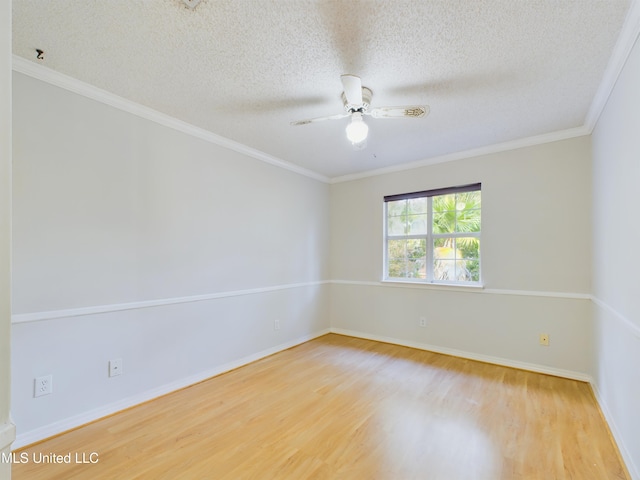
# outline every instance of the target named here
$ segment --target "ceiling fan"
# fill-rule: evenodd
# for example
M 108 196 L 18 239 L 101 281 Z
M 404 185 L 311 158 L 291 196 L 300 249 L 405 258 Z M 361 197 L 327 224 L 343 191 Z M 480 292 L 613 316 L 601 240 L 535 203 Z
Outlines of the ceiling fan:
M 363 87 L 359 76 L 348 74 L 343 74 L 341 79 L 344 90 L 342 94 L 342 100 L 344 105 L 345 113 L 291 122 L 291 125 L 304 125 L 319 121 L 339 119 L 351 116 L 351 121 L 346 128 L 347 137 L 355 147 L 363 147 L 368 134 L 368 127 L 362 116 L 370 116 L 374 118 L 421 118 L 427 115 L 430 110 L 429 106 L 423 105 L 387 107 L 378 107 L 370 109 L 370 105 L 372 97 L 372 92 L 368 87 Z

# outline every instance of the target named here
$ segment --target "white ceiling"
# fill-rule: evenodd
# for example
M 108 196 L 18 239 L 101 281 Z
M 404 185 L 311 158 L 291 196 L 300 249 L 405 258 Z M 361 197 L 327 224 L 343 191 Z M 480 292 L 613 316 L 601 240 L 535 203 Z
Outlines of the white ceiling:
M 180 0 L 111 0 L 105 1 L 13 0 L 13 44 L 14 54 L 290 163 L 332 178 L 436 157 L 490 145 L 583 126 L 632 0 L 204 0 L 192 11 Z M 342 112 L 340 74 L 357 74 L 373 92 L 372 106 L 428 104 L 432 113 L 423 119 L 365 119 L 371 128 L 366 149 L 354 151 L 344 134 L 347 119 L 290 127 L 290 121 Z M 44 50 L 44 60 L 36 60 L 36 48 Z

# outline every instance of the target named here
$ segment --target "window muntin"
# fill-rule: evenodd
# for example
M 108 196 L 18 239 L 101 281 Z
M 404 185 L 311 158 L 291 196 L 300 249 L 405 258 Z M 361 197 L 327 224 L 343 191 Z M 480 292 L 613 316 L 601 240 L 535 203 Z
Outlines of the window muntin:
M 481 184 L 463 186 L 397 195 L 385 197 L 385 254 L 384 277 L 389 280 L 405 280 L 417 282 L 453 284 L 480 284 Z

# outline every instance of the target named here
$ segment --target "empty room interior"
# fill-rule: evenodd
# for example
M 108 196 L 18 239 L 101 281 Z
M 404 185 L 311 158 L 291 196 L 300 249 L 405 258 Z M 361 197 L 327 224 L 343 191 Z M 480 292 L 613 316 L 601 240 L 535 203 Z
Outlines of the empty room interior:
M 63 478 L 592 479 L 640 479 L 640 223 L 638 217 L 640 170 L 640 2 L 636 0 L 449 1 L 121 0 L 98 2 L 7 0 L 1 2 L 0 195 L 0 478 Z

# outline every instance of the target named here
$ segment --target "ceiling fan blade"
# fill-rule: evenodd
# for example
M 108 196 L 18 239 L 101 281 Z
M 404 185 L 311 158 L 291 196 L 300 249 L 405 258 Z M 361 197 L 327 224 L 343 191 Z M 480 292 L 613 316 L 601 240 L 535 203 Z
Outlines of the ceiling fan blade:
M 365 113 L 375 118 L 422 118 L 429 114 L 430 110 L 429 106 L 424 105 L 419 106 L 380 107 L 374 108 Z
M 341 76 L 341 80 L 343 85 L 344 91 L 345 96 L 348 104 L 358 107 L 363 104 L 362 93 L 362 84 L 361 80 L 358 76 L 347 74 Z
M 289 123 L 293 126 L 301 125 L 305 125 L 310 123 L 322 121 L 329 120 L 339 119 L 347 117 L 351 114 L 348 113 L 343 113 L 329 116 L 319 117 L 315 118 L 296 121 Z

